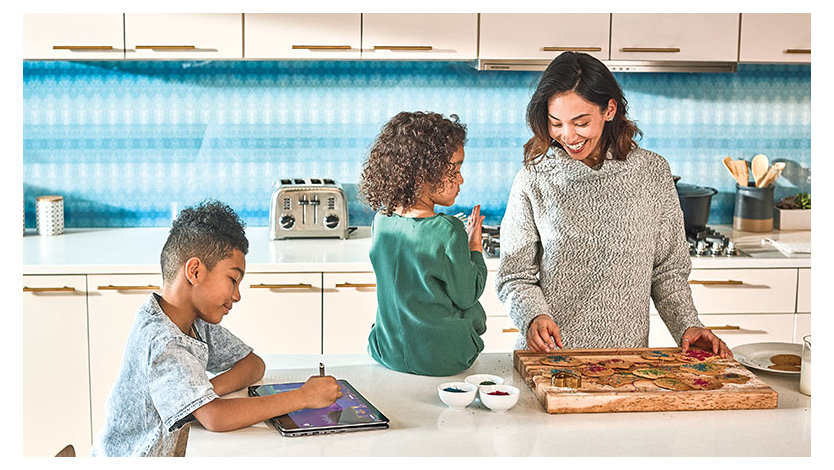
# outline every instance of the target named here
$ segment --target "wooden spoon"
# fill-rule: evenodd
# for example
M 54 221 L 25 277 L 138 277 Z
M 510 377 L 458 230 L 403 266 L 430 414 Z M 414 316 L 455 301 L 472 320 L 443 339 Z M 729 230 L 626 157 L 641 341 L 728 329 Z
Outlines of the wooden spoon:
M 758 188 L 758 183 L 764 176 L 768 171 L 770 165 L 768 157 L 762 154 L 757 154 L 759 155 L 754 156 L 751 163 L 751 167 L 754 180 L 757 184 Z

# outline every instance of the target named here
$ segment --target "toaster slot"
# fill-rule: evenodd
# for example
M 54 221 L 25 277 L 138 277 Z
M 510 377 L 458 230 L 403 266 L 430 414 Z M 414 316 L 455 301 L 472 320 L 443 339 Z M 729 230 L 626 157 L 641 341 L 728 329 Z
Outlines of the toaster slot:
M 292 184 L 292 180 L 290 179 L 280 179 L 281 184 L 284 185 L 288 185 Z
M 305 184 L 305 180 L 303 179 L 295 178 L 294 181 L 295 185 L 296 184 L 302 185 Z
M 321 184 L 321 179 L 315 178 L 311 178 L 310 181 L 311 184 Z
M 329 184 L 330 185 L 335 184 L 335 181 L 333 179 L 325 178 L 323 179 L 325 184 Z

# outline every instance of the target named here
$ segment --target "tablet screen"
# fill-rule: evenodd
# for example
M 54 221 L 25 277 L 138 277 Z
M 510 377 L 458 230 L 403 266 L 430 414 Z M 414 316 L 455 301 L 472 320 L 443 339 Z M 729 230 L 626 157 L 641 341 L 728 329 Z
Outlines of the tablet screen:
M 342 397 L 328 407 L 315 409 L 304 409 L 292 412 L 287 415 L 294 423 L 296 429 L 315 428 L 351 425 L 357 425 L 387 422 L 387 418 L 383 415 L 357 392 L 346 380 L 338 380 L 341 387 Z M 284 384 L 266 384 L 253 387 L 255 393 L 259 396 L 266 396 L 300 388 L 304 383 L 288 383 Z M 285 419 L 280 419 L 281 424 L 291 428 Z

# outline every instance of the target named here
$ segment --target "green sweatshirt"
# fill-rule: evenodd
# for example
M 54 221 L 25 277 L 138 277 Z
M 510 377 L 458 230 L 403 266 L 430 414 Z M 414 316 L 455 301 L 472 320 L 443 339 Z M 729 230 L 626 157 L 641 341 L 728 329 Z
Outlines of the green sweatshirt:
M 376 276 L 378 304 L 376 319 L 369 336 L 369 353 L 379 363 L 393 370 L 421 375 L 442 376 L 454 375 L 470 367 L 484 347 L 480 334 L 486 332 L 486 315 L 478 300 L 484 290 L 487 272 L 482 253 L 469 250 L 467 233 L 460 219 L 440 213 L 428 218 L 412 218 L 378 213 L 373 220 L 370 257 Z

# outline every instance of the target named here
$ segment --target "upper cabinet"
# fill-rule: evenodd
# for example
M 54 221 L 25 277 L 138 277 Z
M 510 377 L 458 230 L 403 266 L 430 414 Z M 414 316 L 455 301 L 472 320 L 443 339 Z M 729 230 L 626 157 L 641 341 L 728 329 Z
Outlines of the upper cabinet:
M 741 37 L 739 55 L 739 62 L 780 63 L 811 63 L 811 14 L 785 13 L 772 14 L 758 13 L 753 14 L 743 13 L 741 17 Z
M 303 14 L 244 14 L 244 57 L 254 59 L 359 59 L 361 52 L 361 37 L 362 19 L 360 13 L 337 14 Z
M 609 60 L 609 44 L 610 14 L 531 14 L 527 13 L 511 14 L 501 14 L 485 13 L 480 15 L 479 58 L 487 60 L 496 59 L 521 60 L 550 60 L 565 51 L 585 52 L 600 60 Z
M 432 60 L 473 60 L 477 58 L 478 14 L 384 14 L 370 13 L 362 15 L 362 59 Z
M 631 60 L 638 61 L 657 60 L 680 61 L 717 61 L 736 62 L 738 57 L 739 14 L 639 14 L 613 13 L 611 25 L 611 60 Z
M 23 58 L 35 60 L 115 60 L 124 58 L 124 18 L 122 12 L 113 14 L 23 14 Z
M 192 14 L 142 14 L 126 13 L 124 22 L 126 51 L 125 58 L 146 60 L 163 59 L 243 59 L 243 21 L 241 13 L 225 14 L 206 13 Z

